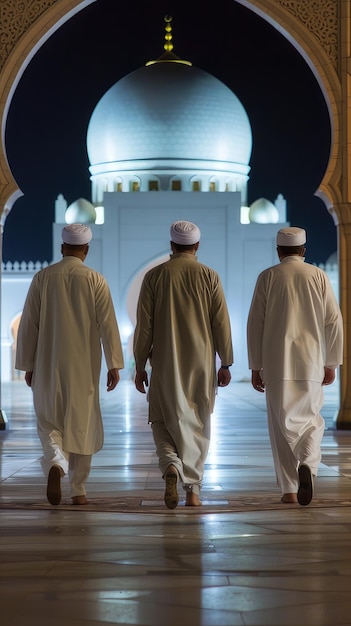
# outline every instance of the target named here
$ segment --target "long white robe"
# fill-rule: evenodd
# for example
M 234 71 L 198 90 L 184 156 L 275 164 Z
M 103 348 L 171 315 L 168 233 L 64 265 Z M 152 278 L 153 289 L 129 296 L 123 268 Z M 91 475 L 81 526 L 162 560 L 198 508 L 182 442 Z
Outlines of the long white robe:
M 103 428 L 99 400 L 99 383 L 102 354 L 102 344 L 108 369 L 123 368 L 123 356 L 119 332 L 109 288 L 103 276 L 88 267 L 78 258 L 66 255 L 61 261 L 38 272 L 34 277 L 28 292 L 19 327 L 15 368 L 33 372 L 32 383 L 33 399 L 38 422 L 38 431 L 51 429 L 62 435 L 62 444 L 64 452 L 89 455 L 99 450 L 103 444 Z
M 343 334 L 341 314 L 328 278 L 322 270 L 304 262 L 303 258 L 296 256 L 287 256 L 278 264 L 262 272 L 257 280 L 249 314 L 247 328 L 249 369 L 260 371 L 266 387 L 267 411 L 272 449 L 278 481 L 283 493 L 295 492 L 297 487 L 297 468 L 299 463 L 308 463 L 316 476 L 320 456 L 320 443 L 324 428 L 324 421 L 320 414 L 323 401 L 322 383 L 324 376 L 324 367 L 335 368 L 342 363 Z
M 185 484 L 200 483 L 210 438 L 210 416 L 214 407 L 216 387 L 216 367 L 215 358 L 217 353 L 223 364 L 231 365 L 233 361 L 230 321 L 223 291 L 218 274 L 213 270 L 198 262 L 196 256 L 186 253 L 177 253 L 172 255 L 169 261 L 150 270 L 144 278 L 139 297 L 134 342 L 135 363 L 138 370 L 143 370 L 150 355 L 152 368 L 149 393 L 149 422 L 154 423 L 163 423 L 165 427 L 164 437 L 154 433 L 159 454 L 161 450 L 160 466 L 163 473 L 169 464 L 175 464 Z M 178 460 L 169 452 L 173 444 Z

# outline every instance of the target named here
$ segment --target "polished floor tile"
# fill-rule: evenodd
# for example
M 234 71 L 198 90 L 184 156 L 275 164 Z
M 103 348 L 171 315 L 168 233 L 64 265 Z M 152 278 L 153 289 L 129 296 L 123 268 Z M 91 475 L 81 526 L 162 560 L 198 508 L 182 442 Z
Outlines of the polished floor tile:
M 198 509 L 185 508 L 183 494 L 178 507 L 170 512 L 163 504 L 163 482 L 159 472 L 147 415 L 146 397 L 137 393 L 129 380 L 123 380 L 114 393 L 106 394 L 102 389 L 102 405 L 105 429 L 105 443 L 102 451 L 95 455 L 88 485 L 89 505 L 81 508 L 70 505 L 68 483 L 63 479 L 63 503 L 57 507 L 49 506 L 45 497 L 46 487 L 39 460 L 41 454 L 30 392 L 21 381 L 3 384 L 1 406 L 8 418 L 7 430 L 0 432 L 0 613 L 3 626 L 106 626 L 110 624 L 151 626 L 351 626 L 351 432 L 333 430 L 333 419 L 338 403 L 337 385 L 327 389 L 323 414 L 326 420 L 322 462 L 313 500 L 310 506 L 282 505 L 276 485 L 267 431 L 264 397 L 254 392 L 249 383 L 232 383 L 229 388 L 219 390 L 212 426 L 212 439 L 202 494 L 203 506 Z

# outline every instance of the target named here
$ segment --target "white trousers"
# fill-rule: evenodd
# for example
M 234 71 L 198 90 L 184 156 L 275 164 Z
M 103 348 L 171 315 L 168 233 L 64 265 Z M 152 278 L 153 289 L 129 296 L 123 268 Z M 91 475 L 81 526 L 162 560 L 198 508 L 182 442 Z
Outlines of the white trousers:
M 86 495 L 85 483 L 89 476 L 91 465 L 92 455 L 84 455 L 73 453 L 67 453 L 62 450 L 62 434 L 58 430 L 48 429 L 38 425 L 38 433 L 41 443 L 43 451 L 43 456 L 41 459 L 41 464 L 44 474 L 48 477 L 50 469 L 53 465 L 58 465 L 62 470 L 64 474 L 68 474 L 70 482 L 71 496 Z
M 319 466 L 321 458 L 321 442 L 324 432 L 325 423 L 320 413 L 323 403 L 324 395 L 321 383 L 308 381 L 282 381 L 266 387 L 266 397 L 269 433 L 277 480 L 282 493 L 297 493 L 299 483 L 297 470 L 301 463 L 307 464 L 310 468 L 313 475 L 317 476 Z

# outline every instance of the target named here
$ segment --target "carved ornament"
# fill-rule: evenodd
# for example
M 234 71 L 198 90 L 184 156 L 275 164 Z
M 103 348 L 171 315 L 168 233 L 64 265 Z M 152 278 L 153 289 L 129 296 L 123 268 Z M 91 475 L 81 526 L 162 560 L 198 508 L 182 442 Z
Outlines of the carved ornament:
M 314 35 L 334 65 L 336 65 L 338 57 L 338 8 L 339 2 L 336 0 L 275 0 L 281 7 L 288 11 L 303 24 L 308 31 Z
M 23 35 L 31 26 L 45 11 L 60 0 L 0 0 L 0 70 L 3 66 L 16 44 Z

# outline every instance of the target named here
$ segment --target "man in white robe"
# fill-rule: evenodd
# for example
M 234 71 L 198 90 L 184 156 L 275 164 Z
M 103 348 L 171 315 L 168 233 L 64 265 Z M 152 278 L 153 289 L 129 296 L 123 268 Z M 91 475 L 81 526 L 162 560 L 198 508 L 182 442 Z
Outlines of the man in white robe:
M 152 368 L 149 393 L 149 420 L 151 424 L 161 471 L 165 481 L 165 503 L 168 508 L 175 508 L 178 503 L 177 480 L 181 479 L 186 495 L 186 506 L 197 506 L 201 504 L 199 496 L 210 439 L 210 419 L 214 406 L 216 385 L 227 386 L 231 378 L 229 367 L 233 361 L 230 321 L 223 291 L 218 274 L 210 268 L 198 262 L 196 255 L 199 246 L 200 229 L 192 222 L 180 221 L 171 225 L 171 248 L 173 253 L 168 261 L 152 269 L 145 275 L 140 292 L 137 311 L 137 322 L 134 338 L 134 353 L 136 369 L 135 385 L 138 391 L 145 393 L 148 377 L 145 367 L 149 358 Z M 216 377 L 216 353 L 222 364 Z
M 107 391 L 113 390 L 119 382 L 119 370 L 123 368 L 123 356 L 119 332 L 109 288 L 103 276 L 83 264 L 88 253 L 92 232 L 88 226 L 77 224 L 64 226 L 62 233 L 62 260 L 38 272 L 34 277 L 27 295 L 18 331 L 15 368 L 26 372 L 25 380 L 32 389 L 39 437 L 43 448 L 42 467 L 47 477 L 47 496 L 50 504 L 57 505 L 61 502 L 61 477 L 68 472 L 71 488 L 72 504 L 87 504 L 85 484 L 90 472 L 92 454 L 100 450 L 103 444 L 103 429 L 99 399 L 99 384 L 102 354 L 101 347 L 102 343 L 108 371 L 107 378 Z
M 304 262 L 306 234 L 303 228 L 288 227 L 280 230 L 277 235 L 277 250 L 280 263 L 262 272 L 258 277 L 249 313 L 247 330 L 249 367 L 252 371 L 252 384 L 257 391 L 266 393 L 269 432 L 277 479 L 282 495 L 282 502 L 309 505 L 313 496 L 313 477 L 317 476 L 321 455 L 320 447 L 324 431 L 324 421 L 320 413 L 323 403 L 323 385 L 331 384 L 335 378 L 335 370 L 342 362 L 343 335 L 341 314 L 328 278 L 322 270 Z

